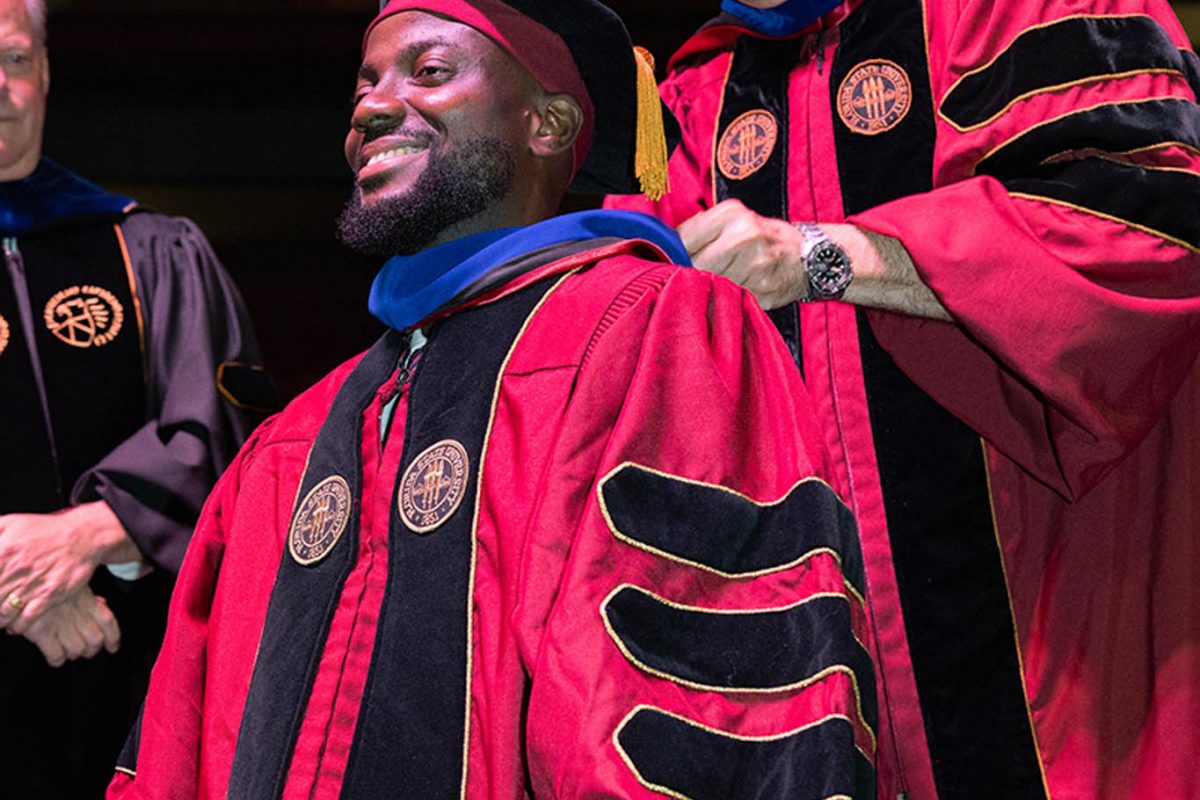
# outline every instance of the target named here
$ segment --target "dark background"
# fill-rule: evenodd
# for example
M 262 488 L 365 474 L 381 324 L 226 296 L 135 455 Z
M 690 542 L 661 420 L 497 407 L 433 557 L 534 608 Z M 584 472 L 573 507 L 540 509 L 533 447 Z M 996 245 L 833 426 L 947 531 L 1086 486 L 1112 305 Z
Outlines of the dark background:
M 192 217 L 204 230 L 247 299 L 271 371 L 286 400 L 374 340 L 382 329 L 365 311 L 366 295 L 378 260 L 354 257 L 334 241 L 333 221 L 349 193 L 351 179 L 341 153 L 348 122 L 362 31 L 379 6 L 374 0 L 91 0 L 85 2 L 50 1 L 51 88 L 45 153 L 83 175 L 158 211 Z M 612 0 L 609 4 L 626 18 L 635 42 L 650 48 L 662 67 L 676 47 L 717 9 L 718 0 Z M 1197 39 L 1200 2 L 1174 4 Z

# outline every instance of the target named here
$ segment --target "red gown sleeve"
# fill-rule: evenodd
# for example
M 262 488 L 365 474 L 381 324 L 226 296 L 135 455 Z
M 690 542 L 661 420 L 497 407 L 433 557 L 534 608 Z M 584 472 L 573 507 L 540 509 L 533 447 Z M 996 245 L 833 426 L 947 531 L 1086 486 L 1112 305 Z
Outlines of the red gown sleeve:
M 827 474 L 821 435 L 790 357 L 752 297 L 726 280 L 695 271 L 663 268 L 633 283 L 616 299 L 588 348 L 539 495 L 542 499 L 532 521 L 521 607 L 531 684 L 527 737 L 535 797 L 650 797 L 732 793 L 782 797 L 803 783 L 817 796 L 868 796 L 875 745 L 874 677 L 867 652 L 861 556 L 853 517 L 822 477 Z
M 901 239 L 920 274 L 954 318 L 954 326 L 873 312 L 870 321 L 881 343 L 915 382 L 1032 474 L 1067 498 L 1080 497 L 1145 437 L 1178 390 L 1200 349 L 1200 145 L 1196 57 L 1165 3 L 1128 1 L 1107 3 L 1102 14 L 1078 15 L 1066 3 L 1008 4 L 999 16 L 991 2 L 943 3 L 929 12 L 930 50 L 938 128 L 934 191 L 896 200 L 852 217 L 851 223 Z M 1043 77 L 1045 49 L 1055 43 L 1064 56 L 1053 81 Z

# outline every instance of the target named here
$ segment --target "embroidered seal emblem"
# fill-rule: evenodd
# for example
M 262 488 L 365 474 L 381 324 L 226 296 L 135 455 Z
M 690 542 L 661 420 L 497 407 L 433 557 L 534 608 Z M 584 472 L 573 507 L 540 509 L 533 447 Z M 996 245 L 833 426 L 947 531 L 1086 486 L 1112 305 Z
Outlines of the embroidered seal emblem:
M 0 314 L 0 354 L 3 354 L 8 345 L 10 337 L 10 329 L 7 320 Z
M 417 533 L 424 534 L 436 529 L 455 513 L 465 494 L 468 460 L 465 448 L 457 441 L 443 440 L 423 451 L 410 465 L 402 478 L 398 501 L 401 517 L 408 528 Z
M 45 306 L 43 316 L 48 330 L 61 341 L 71 346 L 80 348 L 99 347 L 110 343 L 121 331 L 124 319 L 124 309 L 114 294 L 100 287 L 84 285 L 67 288 L 53 295 Z
M 764 108 L 747 112 L 736 118 L 726 129 L 722 135 L 717 148 L 717 163 L 722 175 L 731 180 L 742 180 L 759 171 L 769 160 L 775 148 L 778 136 L 778 125 L 774 116 Z
M 288 538 L 289 551 L 294 560 L 301 565 L 307 566 L 317 563 L 326 557 L 338 542 L 346 529 L 351 507 L 351 496 L 347 482 L 340 476 L 334 475 L 320 482 L 305 497 L 293 519 Z
M 876 135 L 892 129 L 902 121 L 910 109 L 912 100 L 911 82 L 904 69 L 892 61 L 878 59 L 864 62 L 854 67 L 843 81 L 837 93 L 838 112 L 843 123 L 853 132 L 870 136 Z

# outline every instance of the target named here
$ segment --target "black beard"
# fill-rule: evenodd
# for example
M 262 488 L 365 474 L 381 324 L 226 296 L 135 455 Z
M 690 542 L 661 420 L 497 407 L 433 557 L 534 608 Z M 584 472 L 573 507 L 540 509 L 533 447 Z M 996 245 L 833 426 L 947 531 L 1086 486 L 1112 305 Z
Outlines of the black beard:
M 357 187 L 337 220 L 337 233 L 341 242 L 359 253 L 377 256 L 410 255 L 426 248 L 445 230 L 486 210 L 508 194 L 515 172 L 516 157 L 511 145 L 496 137 L 480 137 L 465 142 L 448 153 L 431 152 L 426 167 L 411 189 L 403 194 L 384 198 L 368 207 L 363 205 L 361 189 Z

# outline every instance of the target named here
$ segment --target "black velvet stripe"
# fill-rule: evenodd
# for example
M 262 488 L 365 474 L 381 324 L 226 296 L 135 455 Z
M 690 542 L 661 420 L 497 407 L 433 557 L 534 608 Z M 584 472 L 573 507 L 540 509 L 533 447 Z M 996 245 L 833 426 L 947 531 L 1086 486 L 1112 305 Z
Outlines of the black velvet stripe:
M 965 75 L 942 100 L 941 112 L 961 129 L 979 125 L 999 114 L 1014 101 L 1025 95 L 1063 85 L 1135 71 L 1166 70 L 1186 71 L 1183 55 L 1156 20 L 1146 16 L 1122 17 L 1076 17 L 1022 32 L 1003 53 L 987 66 Z
M 840 559 L 845 577 L 860 594 L 865 593 L 862 553 L 853 516 L 828 485 L 816 480 L 799 483 L 781 501 L 764 505 L 720 487 L 695 483 L 627 463 L 603 481 L 600 488 L 603 505 L 618 536 L 670 556 L 731 576 L 754 574 L 787 568 L 819 548 L 833 550 Z
M 872 800 L 875 796 L 875 775 L 870 761 L 855 747 L 853 726 L 838 716 L 792 734 L 770 739 L 745 739 L 718 732 L 651 708 L 641 708 L 624 723 L 617 736 L 617 742 L 641 781 L 656 791 L 693 800 L 761 800 L 765 798 L 787 798 L 791 800 L 825 800 L 832 797 L 848 797 L 857 800 Z
M 144 703 L 143 703 L 135 722 L 117 759 L 115 767 L 131 772 L 136 772 L 141 730 L 144 713 Z
M 787 178 L 789 114 L 788 105 L 788 89 L 790 74 L 801 56 L 801 39 L 775 41 L 746 36 L 737 41 L 724 93 L 717 133 L 718 141 L 733 122 L 747 112 L 764 109 L 773 115 L 778 125 L 777 138 L 772 155 L 758 171 L 740 180 L 729 179 L 714 165 L 715 194 L 717 202 L 735 198 L 760 215 L 777 219 L 788 219 L 788 185 Z M 803 370 L 798 307 L 790 304 L 768 312 L 798 366 Z
M 1037 171 L 1037 177 L 1008 179 L 1005 184 L 1009 191 L 1053 199 L 1081 208 L 1098 212 L 1200 247 L 1200 175 L 1182 172 L 1153 170 L 1097 158 L 1088 158 L 1042 168 Z
M 1011 140 L 978 163 L 976 173 L 990 175 L 1003 180 L 1034 175 L 1042 162 L 1068 151 L 1091 149 L 1119 153 L 1177 141 L 1200 149 L 1200 106 L 1183 99 L 1163 99 L 1130 103 L 1106 105 L 1071 114 L 1033 129 Z
M 416 456 L 435 443 L 451 439 L 463 445 L 468 457 L 467 487 L 458 509 L 437 528 L 425 534 L 412 533 L 400 519 L 393 489 L 388 579 L 371 666 L 342 796 L 360 798 L 403 796 L 433 800 L 460 797 L 468 694 L 469 614 L 473 570 L 475 507 L 496 381 L 504 361 L 531 313 L 558 278 L 551 276 L 503 300 L 455 314 L 433 326 L 411 389 L 400 478 Z
M 299 565 L 285 547 L 272 593 L 240 729 L 227 797 L 233 800 L 263 800 L 280 796 L 330 625 L 345 580 L 354 563 L 358 549 L 362 486 L 361 441 L 361 418 L 379 388 L 395 370 L 407 337 L 390 330 L 370 349 L 340 389 L 314 443 L 297 498 L 297 507 L 316 485 L 335 475 L 347 482 L 353 500 L 345 533 L 324 559 L 310 566 Z
M 72 487 L 82 473 L 90 468 L 146 423 L 146 392 L 135 300 L 114 226 L 115 217 L 93 223 L 64 226 L 19 238 L 18 244 L 27 290 L 33 343 L 28 342 L 19 320 L 8 316 L 11 337 L 27 340 L 19 348 L 40 363 L 53 435 L 57 474 L 39 488 L 31 487 L 27 500 L 46 500 L 48 487 L 61 486 L 54 509 L 25 504 L 19 511 L 48 511 L 65 506 Z M 42 447 L 48 452 L 45 422 L 39 421 L 36 425 L 11 429 L 3 438 L 15 438 L 19 453 Z M 44 316 L 49 301 L 55 300 L 50 320 L 56 325 L 70 318 L 55 336 Z M 36 387 L 30 392 L 31 376 L 26 376 L 17 390 L 28 397 L 36 397 Z M 16 351 L 0 355 L 0 360 L 18 356 Z M 35 407 L 38 420 L 42 419 L 40 399 Z M 36 477 L 14 479 L 18 485 Z M 21 414 L 22 423 L 33 415 Z M 84 346 L 68 344 L 64 337 Z
M 854 638 L 848 597 L 822 595 L 811 598 L 795 606 L 780 610 L 726 612 L 675 606 L 643 590 L 626 585 L 610 597 L 602 607 L 607 624 L 634 663 L 653 672 L 693 685 L 729 691 L 743 690 L 770 691 L 800 686 L 832 667 L 850 668 L 862 693 L 863 717 L 874 731 L 877 721 L 873 667 L 864 646 Z
M 10 263 L 9 268 L 0 279 L 0 313 L 8 333 L 7 344 L 0 353 L 0 385 L 3 389 L 4 420 L 0 427 L 0 457 L 4 466 L 4 480 L 0 482 L 0 514 L 17 513 L 48 513 L 64 507 L 66 499 L 59 487 L 60 480 L 51 447 L 51 441 L 28 342 L 25 317 L 18 302 L 18 295 L 26 295 L 23 275 L 13 275 L 12 270 L 21 268 Z
M 746 112 L 762 109 L 769 111 L 778 123 L 778 134 L 772 155 L 758 171 L 740 180 L 730 180 L 719 169 L 715 169 L 717 201 L 736 198 L 758 214 L 778 219 L 786 219 L 788 206 L 786 172 L 788 152 L 788 87 L 791 70 L 797 65 L 801 54 L 800 39 L 767 40 L 743 36 L 736 44 L 723 99 L 717 133 L 718 140 L 735 120 Z
M 909 77 L 912 95 L 910 109 L 905 117 L 891 129 L 873 136 L 865 136 L 852 132 L 838 118 L 833 121 L 839 179 L 847 215 L 932 187 L 935 123 L 923 32 L 922 8 L 919 0 L 871 0 L 862 4 L 843 22 L 829 80 L 832 108 L 838 109 L 838 89 L 854 69 L 865 62 L 883 59 L 899 65 Z
M 1039 762 L 1028 718 L 1004 574 L 992 522 L 990 500 L 980 438 L 907 379 L 873 337 L 865 315 L 859 314 L 859 330 L 865 382 L 896 577 L 939 800 L 1044 797 Z M 932 190 L 934 122 L 923 31 L 923 8 L 919 0 L 873 0 L 860 6 L 845 20 L 831 78 L 831 93 L 862 62 L 882 57 L 901 65 L 912 80 L 912 110 L 895 128 L 875 137 L 859 136 L 835 121 L 834 129 L 845 212 L 851 215 L 896 198 Z

